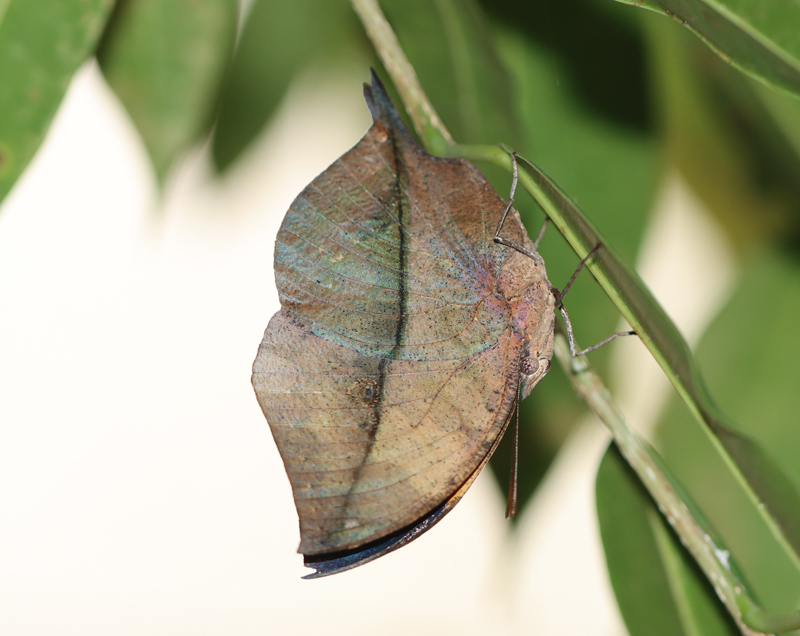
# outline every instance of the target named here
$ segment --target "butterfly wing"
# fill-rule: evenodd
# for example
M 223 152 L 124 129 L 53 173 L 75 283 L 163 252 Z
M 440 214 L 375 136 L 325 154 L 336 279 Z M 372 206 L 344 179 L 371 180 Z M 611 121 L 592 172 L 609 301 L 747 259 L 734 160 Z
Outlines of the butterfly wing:
M 505 426 L 515 389 L 508 370 L 515 367 L 508 335 L 494 346 L 468 360 L 393 360 L 362 354 L 314 335 L 303 317 L 283 309 L 272 319 L 260 349 L 256 367 L 259 396 L 286 467 L 292 486 L 300 520 L 302 554 L 315 554 L 349 549 L 389 534 L 409 524 L 447 498 L 471 476 Z
M 509 302 L 498 291 L 498 276 L 509 251 L 492 243 L 493 231 L 504 205 L 479 172 L 466 161 L 433 157 L 420 148 L 402 125 L 379 82 L 366 90 L 375 121 L 363 139 L 317 178 L 296 199 L 285 218 L 276 242 L 275 271 L 283 309 L 271 319 L 254 365 L 253 383 L 289 475 L 300 520 L 302 554 L 313 555 L 352 549 L 396 532 L 448 499 L 484 462 L 505 428 L 515 400 L 522 343 Z M 517 217 L 510 218 L 506 235 L 522 244 L 528 240 Z

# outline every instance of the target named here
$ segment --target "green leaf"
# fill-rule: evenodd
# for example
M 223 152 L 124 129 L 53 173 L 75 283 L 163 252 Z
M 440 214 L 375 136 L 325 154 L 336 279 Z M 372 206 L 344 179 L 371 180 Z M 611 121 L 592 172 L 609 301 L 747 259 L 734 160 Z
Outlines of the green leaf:
M 512 0 L 480 0 L 485 11 L 502 25 L 500 41 L 501 47 L 509 33 L 516 39 L 523 38 L 548 68 L 548 74 L 556 70 L 560 90 L 569 93 L 573 101 L 587 113 L 626 130 L 650 132 L 652 119 L 647 91 L 647 63 L 638 12 L 631 11 L 626 7 L 603 0 L 562 0 L 545 4 Z M 531 68 L 531 73 L 536 74 L 537 68 Z
M 605 454 L 598 470 L 596 485 L 596 499 L 600 531 L 610 578 L 619 607 L 631 636 L 734 636 L 740 633 L 701 571 L 658 512 L 649 495 L 616 447 L 612 445 Z
M 111 0 L 9 0 L 0 9 L 0 117 L 0 201 L 6 196 L 40 145 L 75 72 L 92 53 L 112 5 Z
M 520 156 L 520 181 L 542 207 L 581 257 L 599 245 L 598 252 L 586 263 L 589 269 L 652 354 L 695 417 L 694 426 L 689 433 L 700 433 L 700 439 L 712 447 L 711 457 L 724 467 L 723 472 L 732 479 L 748 511 L 756 515 L 762 535 L 761 544 L 780 553 L 781 562 L 796 578 L 800 577 L 800 558 L 792 531 L 800 515 L 800 510 L 786 497 L 776 497 L 775 493 L 785 493 L 786 484 L 790 483 L 785 476 L 775 479 L 783 471 L 762 452 L 757 462 L 752 457 L 755 445 L 733 427 L 712 401 L 706 390 L 686 342 L 636 274 L 624 266 L 588 219 L 555 183 L 538 168 Z M 490 147 L 454 146 L 451 155 L 509 165 L 511 161 L 506 150 Z M 763 461 L 769 461 L 769 470 L 762 470 Z M 733 437 L 748 443 L 730 443 Z
M 339 60 L 355 45 L 359 43 L 356 19 L 347 0 L 293 0 L 289 1 L 255 0 L 241 34 L 222 93 L 219 116 L 214 135 L 212 151 L 216 167 L 221 172 L 229 167 L 258 134 L 275 111 L 295 74 L 313 62 Z
M 718 221 L 735 247 L 741 249 L 763 242 L 770 237 L 783 235 L 797 216 L 800 191 L 800 170 L 796 155 L 773 120 L 750 89 L 753 82 L 724 64 L 686 31 L 674 23 L 649 14 L 643 21 L 649 38 L 653 91 L 658 102 L 661 127 L 669 160 Z
M 775 87 L 800 95 L 800 39 L 796 36 L 800 28 L 800 5 L 792 0 L 616 0 L 623 3 L 638 6 L 658 12 L 673 18 L 690 29 L 725 60 L 758 79 Z
M 786 139 L 792 146 L 797 156 L 800 156 L 800 101 L 791 96 L 779 93 L 759 84 L 756 88 L 759 97 L 776 122 L 781 128 Z
M 587 254 L 596 244 L 603 246 L 588 264 L 589 269 L 617 306 L 652 354 L 696 418 L 718 455 L 758 513 L 782 549 L 787 560 L 800 572 L 800 545 L 792 531 L 800 518 L 800 508 L 787 498 L 775 498 L 775 492 L 785 493 L 786 478 L 774 479 L 783 472 L 770 461 L 765 453 L 758 451 L 759 458 L 755 459 L 756 445 L 737 430 L 719 410 L 708 394 L 686 342 L 636 274 L 623 265 L 589 221 L 557 186 L 535 166 L 522 160 L 523 172 L 532 179 L 531 189 L 538 190 L 537 201 L 548 209 L 548 213 L 579 254 Z M 768 471 L 763 468 L 765 462 L 771 463 Z
M 800 265 L 795 254 L 762 252 L 748 259 L 743 270 L 743 276 L 730 302 L 712 324 L 698 346 L 697 355 L 710 386 L 726 410 L 737 414 L 741 433 L 759 441 L 757 448 L 745 437 L 724 431 L 720 437 L 757 492 L 761 493 L 794 549 L 800 545 L 800 527 L 798 523 L 800 475 L 800 431 L 796 425 L 800 404 L 796 378 L 796 361 L 800 351 L 800 343 L 793 335 L 800 316 Z M 782 611 L 794 606 L 800 590 L 800 577 L 783 552 L 771 547 L 748 502 L 736 494 L 725 467 L 714 458 L 714 451 L 698 436 L 692 418 L 678 405 L 673 403 L 659 426 L 658 445 L 670 465 L 723 537 L 769 610 Z
M 619 607 L 631 636 L 678 636 L 685 633 L 682 627 L 676 599 L 672 597 L 668 577 L 660 558 L 657 541 L 653 534 L 649 510 L 652 506 L 648 495 L 615 446 L 610 446 L 599 467 L 596 482 L 596 501 L 599 527 L 609 575 Z
M 728 233 L 729 238 L 739 247 L 762 243 L 774 234 L 786 240 L 798 212 L 798 155 L 781 133 L 780 125 L 789 123 L 795 98 L 777 94 L 779 104 L 790 108 L 780 111 L 789 115 L 782 120 L 771 118 L 741 77 L 725 72 L 711 55 L 697 56 L 691 41 L 669 22 L 647 20 L 653 51 L 654 68 L 671 159 Z M 765 450 L 751 440 L 742 424 L 732 425 L 710 400 L 684 345 L 675 342 L 674 352 L 685 351 L 666 364 L 679 363 L 672 378 L 686 401 L 695 401 L 690 407 L 707 425 L 706 433 L 713 433 L 717 450 L 706 448 L 708 453 L 719 458 L 720 446 L 735 465 L 745 490 L 751 490 L 749 501 L 770 510 L 764 519 L 784 544 L 784 551 L 797 570 L 800 548 L 800 504 L 796 487 Z M 680 450 L 672 454 L 676 457 L 690 455 L 689 445 L 682 441 Z M 753 422 L 764 429 L 763 417 L 753 415 Z M 762 86 L 761 95 L 777 95 L 770 89 Z M 709 462 L 696 458 L 701 466 Z
M 233 47 L 238 14 L 238 3 L 234 0 L 121 0 L 115 10 L 98 52 L 98 59 L 107 81 L 123 103 L 143 138 L 159 179 L 163 182 L 174 162 L 209 131 L 217 102 L 219 86 Z

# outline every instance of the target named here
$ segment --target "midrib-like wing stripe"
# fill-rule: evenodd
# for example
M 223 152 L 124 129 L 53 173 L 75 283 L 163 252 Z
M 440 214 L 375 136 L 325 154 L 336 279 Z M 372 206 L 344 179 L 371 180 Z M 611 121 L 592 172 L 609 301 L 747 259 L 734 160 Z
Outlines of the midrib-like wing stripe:
M 385 398 L 385 385 L 389 361 L 398 357 L 398 353 L 402 345 L 402 341 L 406 320 L 404 315 L 407 311 L 406 284 L 407 263 L 406 244 L 406 232 L 403 226 L 404 200 L 400 194 L 403 176 L 406 172 L 406 167 L 402 162 L 398 154 L 396 139 L 394 131 L 389 131 L 395 162 L 395 170 L 391 172 L 395 177 L 394 188 L 398 203 L 399 231 L 398 268 L 399 272 L 398 285 L 398 312 L 394 346 L 391 351 L 389 357 L 381 359 L 378 370 L 379 376 L 377 382 L 377 403 L 374 412 L 374 421 L 368 432 L 368 442 L 361 462 L 354 476 L 353 481 L 345 497 L 343 507 L 346 511 L 349 506 L 349 502 L 360 480 L 361 473 L 367 464 L 375 443 L 377 432 L 380 427 L 382 414 L 380 409 Z
M 458 262 L 463 262 L 464 256 L 474 264 L 475 269 L 485 274 L 485 269 L 477 260 L 469 247 L 464 240 L 463 234 L 459 231 L 453 231 L 450 226 L 454 225 L 453 217 L 450 214 L 449 210 L 445 212 L 451 222 L 450 224 L 442 224 L 441 230 L 454 237 L 461 248 L 461 253 L 456 253 L 451 246 L 443 242 L 440 237 L 440 232 L 437 231 L 426 214 L 418 209 L 417 206 L 411 205 L 411 212 L 420 218 L 428 227 L 434 239 L 441 246 L 442 250 L 450 256 L 453 261 Z M 404 196 L 410 201 L 406 187 L 401 183 L 400 188 Z M 385 160 L 381 155 L 381 160 L 386 164 Z M 469 268 L 464 268 L 464 271 L 470 271 Z
M 335 221 L 325 215 L 319 207 L 310 201 L 307 197 L 303 196 L 302 198 L 308 210 L 330 225 L 338 229 L 341 233 L 349 238 L 352 238 L 350 234 Z M 389 239 L 376 233 L 372 230 L 360 224 L 355 218 L 348 216 L 348 219 L 377 242 L 381 242 L 393 249 L 397 248 L 397 244 Z M 339 207 L 335 200 L 330 198 L 324 191 L 315 187 L 321 198 L 325 198 L 330 203 L 331 207 L 335 207 L 341 211 L 346 216 L 345 210 Z M 439 259 L 434 254 L 426 250 L 420 249 L 412 249 L 409 247 L 407 251 L 425 255 L 434 259 Z M 346 190 L 340 188 L 343 194 L 349 198 L 353 204 L 353 207 L 358 207 L 367 214 L 368 210 L 354 201 L 350 196 Z M 396 224 L 395 218 L 376 199 L 376 204 L 383 213 Z M 361 187 L 367 192 L 363 185 Z M 297 215 L 298 220 L 301 215 Z M 357 244 L 357 240 L 352 242 Z
M 347 209 L 342 207 L 324 190 L 313 183 L 308 187 L 316 191 L 320 197 L 325 199 L 331 206 L 339 211 L 352 223 L 366 233 L 388 246 L 395 248 L 398 244 L 384 237 L 376 234 L 370 229 L 364 226 L 358 218 L 349 214 Z M 397 219 L 388 212 L 385 207 L 360 180 L 354 176 L 345 162 L 337 160 L 351 175 L 355 184 L 359 187 L 374 201 L 377 208 L 383 212 L 394 224 L 398 225 Z M 353 199 L 350 192 L 337 183 L 333 183 L 331 186 L 338 187 L 342 194 L 351 202 L 353 207 L 361 210 L 365 215 L 369 214 L 370 210 Z M 435 254 L 423 249 L 412 247 L 413 244 L 422 243 L 411 236 L 409 242 L 408 251 L 426 255 L 437 259 Z M 318 215 L 335 225 L 338 225 L 329 219 L 314 205 L 304 195 L 303 199 Z

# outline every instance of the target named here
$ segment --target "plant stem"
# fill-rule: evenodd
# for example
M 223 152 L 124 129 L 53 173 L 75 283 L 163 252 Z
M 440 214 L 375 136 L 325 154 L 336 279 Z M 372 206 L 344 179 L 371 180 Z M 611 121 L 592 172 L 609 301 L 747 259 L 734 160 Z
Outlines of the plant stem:
M 423 138 L 428 149 L 437 154 L 447 146 L 455 145 L 453 139 L 431 104 L 421 86 L 414 70 L 404 53 L 391 27 L 382 12 L 376 0 L 351 0 L 355 11 L 359 16 L 384 65 L 389 73 L 400 94 L 401 98 L 418 134 Z
M 731 570 L 729 562 L 729 552 L 722 547 L 710 528 L 697 513 L 693 514 L 685 500 L 686 496 L 673 478 L 669 475 L 655 451 L 629 426 L 600 379 L 591 369 L 585 357 L 572 358 L 568 344 L 563 334 L 556 334 L 555 353 L 577 392 L 586 402 L 590 408 L 610 430 L 619 449 L 650 493 L 661 511 L 708 578 L 739 627 L 746 636 L 755 636 L 764 632 L 756 631 L 745 624 L 742 615 L 742 606 L 758 607 L 747 594 L 746 589 Z

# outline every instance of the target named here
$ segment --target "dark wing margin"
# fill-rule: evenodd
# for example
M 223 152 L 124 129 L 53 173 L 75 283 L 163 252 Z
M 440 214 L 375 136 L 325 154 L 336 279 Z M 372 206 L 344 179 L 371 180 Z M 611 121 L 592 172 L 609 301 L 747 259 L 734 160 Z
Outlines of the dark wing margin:
M 428 531 L 447 515 L 462 498 L 484 467 L 496 449 L 508 424 L 508 419 L 491 447 L 475 470 L 456 492 L 445 501 L 412 524 L 388 536 L 355 549 L 319 555 L 304 555 L 304 566 L 315 571 L 302 577 L 304 579 L 316 579 L 340 573 L 363 565 L 388 554 L 406 545 Z
M 520 353 L 519 340 L 507 333 L 491 350 L 465 360 L 432 361 L 423 363 L 367 356 L 313 335 L 302 317 L 284 308 L 271 320 L 253 367 L 253 384 L 288 474 L 300 520 L 302 554 L 315 556 L 362 550 L 364 546 L 391 536 L 412 525 L 450 499 L 479 471 L 504 431 L 515 401 L 518 376 L 515 370 Z

